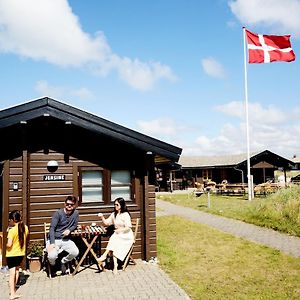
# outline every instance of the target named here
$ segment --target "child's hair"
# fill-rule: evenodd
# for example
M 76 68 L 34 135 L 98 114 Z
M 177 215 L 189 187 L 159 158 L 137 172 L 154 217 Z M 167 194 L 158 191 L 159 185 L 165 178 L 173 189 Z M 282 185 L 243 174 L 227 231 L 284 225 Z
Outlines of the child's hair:
M 18 224 L 18 237 L 21 249 L 22 248 L 23 248 L 25 241 L 25 226 L 22 220 L 22 217 L 20 211 L 16 210 L 15 210 L 9 213 L 9 220 L 13 220 L 14 222 Z

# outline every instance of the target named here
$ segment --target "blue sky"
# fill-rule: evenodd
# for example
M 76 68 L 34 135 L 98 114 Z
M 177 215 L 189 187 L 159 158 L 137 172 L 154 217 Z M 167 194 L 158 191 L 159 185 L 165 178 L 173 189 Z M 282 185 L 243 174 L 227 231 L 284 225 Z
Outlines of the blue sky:
M 292 46 L 296 55 L 296 61 L 291 63 L 248 64 L 248 95 L 250 122 L 250 151 L 269 150 L 289 158 L 295 154 L 300 156 L 300 106 L 299 102 L 300 78 L 299 52 L 300 28 L 300 0 L 158 0 L 149 1 L 133 0 L 90 1 L 66 0 L 0 0 L 0 110 L 44 96 L 48 96 L 97 115 L 111 121 L 183 148 L 183 155 L 217 155 L 246 153 L 245 119 L 243 25 L 253 32 L 265 34 L 291 34 Z

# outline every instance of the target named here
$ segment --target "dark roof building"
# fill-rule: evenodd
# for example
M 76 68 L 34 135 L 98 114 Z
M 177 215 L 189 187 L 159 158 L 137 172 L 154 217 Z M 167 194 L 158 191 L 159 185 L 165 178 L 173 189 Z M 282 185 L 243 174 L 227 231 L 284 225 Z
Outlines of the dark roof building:
M 66 196 L 71 194 L 77 197 L 79 201 L 80 224 L 89 224 L 100 221 L 96 214 L 102 212 L 107 215 L 113 210 L 113 202 L 115 198 L 120 196 L 124 198 L 133 218 L 141 218 L 141 224 L 133 256 L 146 259 L 156 255 L 155 183 L 155 167 L 168 168 L 177 163 L 182 150 L 175 146 L 166 143 L 55 100 L 46 97 L 0 111 L 0 136 L 1 140 L 0 157 L 0 203 L 1 207 L 0 216 L 0 226 L 5 238 L 8 221 L 8 212 L 14 209 L 22 210 L 24 221 L 29 225 L 31 239 L 43 239 L 43 222 L 49 222 L 55 210 L 62 207 Z
M 196 181 L 201 178 L 204 180 L 211 180 L 219 183 L 225 180 L 232 183 L 247 182 L 247 154 L 240 154 L 236 155 L 216 156 L 181 156 L 178 163 L 181 164 L 181 172 L 187 174 Z M 260 152 L 251 153 L 250 157 L 251 175 L 253 175 L 254 183 L 261 183 L 274 178 L 274 171 L 280 168 L 286 170 L 292 168 L 294 164 L 293 161 L 278 155 L 268 150 Z

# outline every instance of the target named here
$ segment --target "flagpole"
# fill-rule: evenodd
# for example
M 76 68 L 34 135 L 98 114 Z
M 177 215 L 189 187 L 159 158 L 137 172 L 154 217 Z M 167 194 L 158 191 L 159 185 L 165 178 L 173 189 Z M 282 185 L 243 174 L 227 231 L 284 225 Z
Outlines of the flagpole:
M 243 27 L 243 31 L 244 51 L 244 74 L 245 94 L 245 100 L 246 120 L 246 129 L 247 149 L 247 168 L 248 188 L 248 200 L 251 201 L 252 199 L 252 185 L 250 169 L 250 143 L 249 124 L 249 118 L 248 99 L 248 93 L 247 74 L 247 61 L 246 42 L 246 36 L 245 27 Z

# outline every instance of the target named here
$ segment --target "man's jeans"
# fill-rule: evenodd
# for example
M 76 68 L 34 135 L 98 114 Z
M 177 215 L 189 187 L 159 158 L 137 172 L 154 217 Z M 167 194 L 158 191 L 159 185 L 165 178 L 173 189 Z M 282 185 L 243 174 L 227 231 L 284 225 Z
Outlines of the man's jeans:
M 48 252 L 48 258 L 50 265 L 54 265 L 59 253 L 63 252 L 61 251 L 65 251 L 69 254 L 67 256 L 63 257 L 61 261 L 62 263 L 66 263 L 70 261 L 74 258 L 78 256 L 79 252 L 79 251 L 76 245 L 73 241 L 69 240 L 56 239 L 55 242 L 56 248 L 51 250 L 49 253 L 48 249 L 50 244 L 50 242 L 48 239 L 46 243 L 46 248 Z

